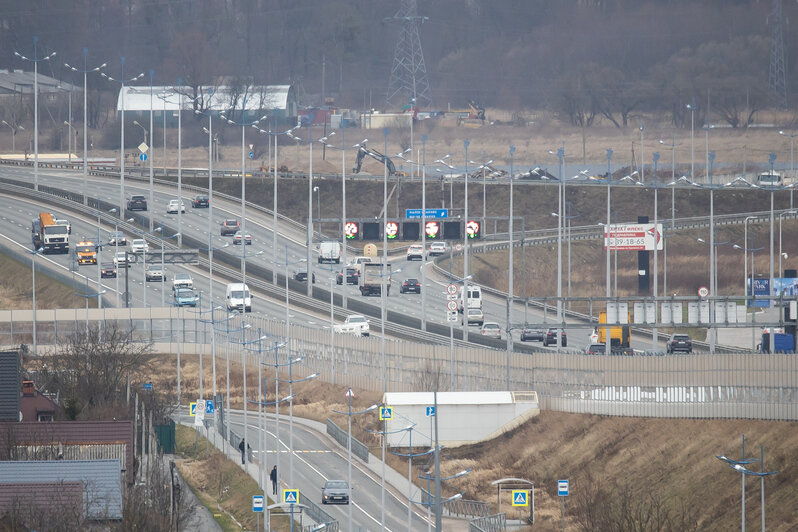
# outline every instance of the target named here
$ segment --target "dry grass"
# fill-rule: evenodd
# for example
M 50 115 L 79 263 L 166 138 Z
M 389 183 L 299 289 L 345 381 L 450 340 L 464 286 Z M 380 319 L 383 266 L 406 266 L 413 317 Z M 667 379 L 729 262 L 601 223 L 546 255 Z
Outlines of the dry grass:
M 470 446 L 443 450 L 442 472 L 450 476 L 468 466 L 475 469 L 470 475 L 445 488 L 448 494 L 465 489 L 466 497 L 496 503 L 496 494 L 489 482 L 504 477 L 518 477 L 532 479 L 538 488 L 536 497 L 538 525 L 547 530 L 558 526 L 559 501 L 556 495 L 556 479 L 571 478 L 574 496 L 592 479 L 605 479 L 674 501 L 680 498 L 694 499 L 697 493 L 703 494 L 699 512 L 703 530 L 727 530 L 739 525 L 739 514 L 727 509 L 739 507 L 739 477 L 714 458 L 715 454 L 739 455 L 740 434 L 747 434 L 748 453 L 755 454 L 759 445 L 766 445 L 766 468 L 782 472 L 768 481 L 766 493 L 769 529 L 777 531 L 793 530 L 798 524 L 798 517 L 793 510 L 797 504 L 796 475 L 787 465 L 798 450 L 798 424 L 749 420 L 699 420 L 628 418 L 542 412 L 539 416 L 499 438 Z M 296 385 L 295 415 L 321 421 L 328 417 L 345 426 L 346 417 L 333 414 L 332 409 L 345 410 L 344 387 L 318 382 Z M 175 385 L 174 357 L 163 354 L 151 367 L 151 379 L 156 390 Z M 189 397 L 197 397 L 198 357 L 182 357 L 183 392 Z M 379 440 L 363 429 L 379 430 L 375 420 L 356 415 L 352 431 L 379 456 Z M 234 362 L 231 366 L 231 407 L 242 408 L 242 380 L 240 365 Z M 752 524 L 759 519 L 758 490 L 751 480 L 747 492 L 748 516 Z M 357 395 L 353 407 L 362 409 L 379 401 L 381 393 L 355 389 Z M 404 474 L 408 464 L 391 454 L 387 463 Z M 210 358 L 206 355 L 204 387 L 210 389 Z M 223 360 L 217 368 L 219 390 L 224 390 Z M 256 390 L 257 373 L 248 372 L 248 390 Z M 414 476 L 424 470 L 427 464 L 415 467 Z M 214 471 L 215 465 L 201 469 Z M 272 375 L 266 371 L 265 378 L 272 379 Z
M 0 271 L 2 271 L 2 278 L 0 282 L 0 309 L 30 309 L 32 304 L 32 286 L 30 266 L 17 261 L 6 255 L 0 254 Z M 76 289 L 48 276 L 37 263 L 36 282 L 36 309 L 73 308 L 80 308 L 85 306 L 86 302 L 85 298 L 76 295 Z M 96 299 L 90 299 L 89 306 L 96 307 Z

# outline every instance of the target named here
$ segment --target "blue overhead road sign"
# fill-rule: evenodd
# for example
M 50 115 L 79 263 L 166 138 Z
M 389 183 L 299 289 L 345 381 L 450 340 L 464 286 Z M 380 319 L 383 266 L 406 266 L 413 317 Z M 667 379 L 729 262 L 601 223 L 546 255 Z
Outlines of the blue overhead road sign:
M 425 218 L 430 219 L 443 219 L 448 218 L 448 209 L 426 209 Z M 422 209 L 406 209 L 406 218 L 411 219 L 422 219 Z

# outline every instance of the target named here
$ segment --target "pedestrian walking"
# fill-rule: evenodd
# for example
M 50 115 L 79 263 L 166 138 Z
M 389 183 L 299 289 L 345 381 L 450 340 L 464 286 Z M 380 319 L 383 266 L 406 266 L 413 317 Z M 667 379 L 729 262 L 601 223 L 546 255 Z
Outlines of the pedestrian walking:
M 245 464 L 246 448 L 245 440 L 243 439 L 242 439 L 238 447 L 241 453 L 241 460 L 243 466 Z
M 277 466 L 275 465 L 271 471 L 270 474 L 270 479 L 272 483 L 273 491 L 273 495 L 277 495 Z

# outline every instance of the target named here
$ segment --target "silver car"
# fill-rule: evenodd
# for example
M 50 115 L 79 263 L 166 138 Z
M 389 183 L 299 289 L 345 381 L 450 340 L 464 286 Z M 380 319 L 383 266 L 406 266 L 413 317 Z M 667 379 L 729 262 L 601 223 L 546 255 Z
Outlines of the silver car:
M 492 322 L 484 322 L 481 329 L 481 333 L 483 336 L 501 339 L 501 329 L 498 323 Z
M 349 504 L 350 500 L 350 490 L 348 482 L 344 480 L 327 480 L 322 489 L 322 504 Z

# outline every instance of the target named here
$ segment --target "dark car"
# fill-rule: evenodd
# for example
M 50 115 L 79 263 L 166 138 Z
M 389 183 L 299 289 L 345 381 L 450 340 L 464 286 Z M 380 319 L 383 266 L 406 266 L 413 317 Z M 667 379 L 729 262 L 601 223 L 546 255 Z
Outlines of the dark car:
M 352 285 L 357 285 L 359 281 L 359 272 L 356 268 L 352 267 L 346 267 L 346 283 Z M 336 283 L 340 285 L 343 284 L 344 273 L 339 271 L 336 275 Z
M 545 335 L 545 331 L 541 329 L 524 328 L 521 333 L 520 340 L 523 341 L 544 341 Z
M 671 354 L 678 351 L 690 354 L 692 353 L 692 342 L 689 336 L 685 334 L 673 334 L 667 342 L 666 347 L 667 353 Z
M 116 265 L 112 262 L 103 262 L 101 265 L 101 278 L 117 278 L 117 270 Z
M 566 348 L 567 344 L 567 336 L 564 330 L 559 329 L 555 328 L 549 328 L 543 341 L 543 346 L 553 345 L 557 345 L 557 331 L 561 331 L 561 346 Z
M 604 355 L 606 352 L 606 348 L 605 344 L 591 344 L 586 350 L 586 354 L 591 355 Z
M 307 271 L 298 271 L 293 275 L 294 280 L 301 282 L 307 282 Z M 316 279 L 315 278 L 315 273 L 313 273 L 312 276 L 312 283 L 315 283 Z
M 322 504 L 349 504 L 350 500 L 350 491 L 348 482 L 344 480 L 327 480 L 322 489 Z
M 221 228 L 220 232 L 221 236 L 228 236 L 235 235 L 240 229 L 238 220 L 234 219 L 225 219 L 221 224 Z
M 208 196 L 204 195 L 196 195 L 192 201 L 191 204 L 193 208 L 209 208 L 209 200 Z
M 420 283 L 417 279 L 413 278 L 407 278 L 402 284 L 400 288 L 400 293 L 404 293 L 413 292 L 419 294 L 421 293 L 421 287 Z
M 127 209 L 131 211 L 138 210 L 143 211 L 147 211 L 147 202 L 145 196 L 141 195 L 134 195 L 127 201 Z

